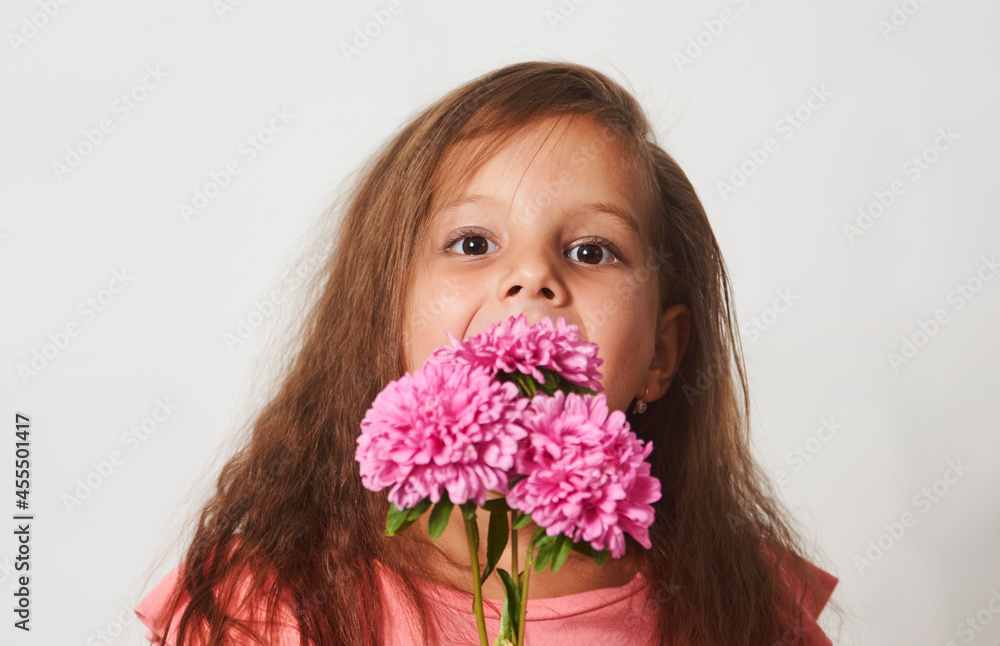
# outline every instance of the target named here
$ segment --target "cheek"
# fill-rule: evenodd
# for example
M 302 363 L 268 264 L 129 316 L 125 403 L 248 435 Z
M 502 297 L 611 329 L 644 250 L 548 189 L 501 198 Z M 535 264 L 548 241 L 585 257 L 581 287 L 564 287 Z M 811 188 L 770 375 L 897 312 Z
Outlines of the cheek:
M 409 325 L 417 333 L 440 338 L 440 343 L 446 343 L 444 331 L 448 327 L 456 336 L 460 333 L 455 327 L 455 321 L 460 318 L 465 309 L 464 304 L 468 299 L 462 296 L 468 293 L 465 286 L 453 279 L 441 279 L 414 291 L 410 304 Z
M 603 383 L 609 406 L 613 409 L 623 410 L 635 395 L 635 387 L 641 377 L 638 373 L 638 358 L 634 352 L 624 351 L 620 349 L 614 349 L 606 354 L 605 362 L 600 368 L 603 374 Z
M 624 410 L 633 398 L 641 394 L 641 383 L 647 372 L 653 355 L 654 342 L 653 313 L 655 306 L 649 308 L 641 290 L 621 294 L 604 318 L 592 317 L 594 321 L 602 320 L 602 324 L 594 327 L 592 339 L 600 345 L 599 356 L 605 360 L 600 367 L 603 376 L 602 381 L 609 404 L 613 409 Z
M 425 303 L 429 300 L 430 283 L 422 273 L 418 271 L 410 284 L 407 296 L 403 322 L 404 336 L 404 349 L 407 362 L 407 371 L 415 370 L 414 361 L 421 350 L 424 340 L 429 333 L 430 321 Z
M 404 323 L 408 338 L 407 349 L 408 369 L 412 370 L 419 367 L 434 350 L 447 343 L 446 329 L 459 338 L 467 323 L 469 309 L 466 305 L 471 287 L 452 277 L 440 276 L 432 277 L 424 273 L 416 278 L 407 301 L 406 319 Z

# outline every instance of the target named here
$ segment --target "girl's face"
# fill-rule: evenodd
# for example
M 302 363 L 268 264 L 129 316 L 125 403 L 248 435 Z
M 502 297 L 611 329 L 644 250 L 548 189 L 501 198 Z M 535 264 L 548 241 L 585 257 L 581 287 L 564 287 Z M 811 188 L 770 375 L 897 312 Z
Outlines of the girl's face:
M 622 410 L 649 385 L 648 402 L 663 394 L 646 378 L 655 361 L 658 292 L 656 270 L 664 258 L 649 247 L 650 216 L 644 200 L 617 168 L 620 150 L 609 128 L 593 120 L 578 117 L 572 120 L 552 118 L 540 123 L 511 141 L 483 165 L 451 199 L 430 215 L 428 227 L 416 252 L 406 304 L 404 344 L 408 371 L 417 370 L 437 347 L 447 343 L 445 329 L 461 340 L 480 333 L 494 323 L 523 312 L 530 325 L 545 316 L 579 326 L 581 340 L 598 343 L 605 391 L 610 408 Z

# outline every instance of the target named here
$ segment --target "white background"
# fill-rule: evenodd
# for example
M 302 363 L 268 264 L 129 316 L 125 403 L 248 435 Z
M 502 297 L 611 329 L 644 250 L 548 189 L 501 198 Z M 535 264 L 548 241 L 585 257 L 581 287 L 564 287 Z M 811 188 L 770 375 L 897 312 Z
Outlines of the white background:
M 349 58 L 341 50 L 387 4 L 246 1 L 225 13 L 211 2 L 69 2 L 47 20 L 38 1 L 7 0 L 0 14 L 0 130 L 0 348 L 3 352 L 0 481 L 12 484 L 15 411 L 32 416 L 32 632 L 13 629 L 14 521 L 0 522 L 0 642 L 7 644 L 98 644 L 100 631 L 125 631 L 116 643 L 140 643 L 144 629 L 125 612 L 177 561 L 177 524 L 200 492 L 212 485 L 228 439 L 252 410 L 251 386 L 285 321 L 275 314 L 235 348 L 223 341 L 269 292 L 283 285 L 294 298 L 298 283 L 284 280 L 342 180 L 414 113 L 468 79 L 515 61 L 556 58 L 595 66 L 633 90 L 656 124 L 660 141 L 689 174 L 704 202 L 733 278 L 753 397 L 755 451 L 776 479 L 784 473 L 781 495 L 829 557 L 817 563 L 841 579 L 835 595 L 854 614 L 838 644 L 997 644 L 1000 590 L 998 391 L 1000 281 L 981 266 L 1000 251 L 996 198 L 1000 5 L 983 1 L 706 2 L 568 2 L 513 2 L 487 8 L 459 2 L 407 3 L 360 52 Z M 186 221 L 179 208 L 233 159 L 243 169 L 206 208 Z M 241 141 L 266 127 L 275 108 L 295 115 L 253 161 L 238 152 Z M 19 371 L 74 321 L 80 331 L 28 378 Z M 122 437 L 152 413 L 161 398 L 177 408 L 141 442 Z M 117 102 L 158 66 L 164 76 L 127 115 Z M 829 96 L 800 111 L 800 128 L 789 131 L 778 122 L 806 101 L 815 87 Z M 719 186 L 744 162 L 753 175 L 724 197 Z M 89 152 L 84 134 L 104 119 L 114 128 Z M 887 209 L 870 206 L 897 179 L 905 189 Z M 888 353 L 902 353 L 904 337 L 920 344 L 914 356 L 893 367 Z M 843 227 L 858 224 L 859 207 L 878 213 L 852 240 Z M 67 147 L 87 152 L 76 167 L 59 174 L 52 164 L 67 163 Z M 748 149 L 761 148 L 772 137 L 778 148 L 755 168 Z M 116 270 L 132 277 L 108 304 L 106 290 Z M 66 504 L 88 477 L 100 484 L 77 504 Z M 948 318 L 929 336 L 919 332 L 940 308 Z M 908 512 L 914 522 L 895 538 L 887 530 Z M 792 305 L 770 313 L 779 290 L 792 295 Z M 104 298 L 103 311 L 82 315 L 88 298 Z M 122 457 L 107 477 L 97 477 L 114 450 Z M 932 152 L 940 128 L 959 137 Z M 884 548 L 869 565 L 858 565 L 880 539 Z M 912 156 L 934 159 L 916 178 Z M 948 472 L 950 460 L 968 466 L 959 479 Z M 836 435 L 820 432 L 824 419 L 836 425 Z M 985 629 L 959 628 L 970 617 Z M 790 460 L 797 446 L 810 460 Z M 14 514 L 13 490 L 3 508 Z

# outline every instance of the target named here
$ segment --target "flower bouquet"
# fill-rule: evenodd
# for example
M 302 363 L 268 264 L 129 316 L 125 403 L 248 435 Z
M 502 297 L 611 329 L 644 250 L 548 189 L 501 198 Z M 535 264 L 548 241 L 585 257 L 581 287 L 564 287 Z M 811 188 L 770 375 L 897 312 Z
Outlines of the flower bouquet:
M 430 538 L 441 536 L 456 505 L 464 520 L 473 570 L 474 606 L 481 646 L 489 646 L 482 606 L 482 584 L 494 573 L 500 577 L 505 593 L 499 634 L 493 645 L 523 644 L 530 570 L 558 572 L 572 550 L 595 559 L 601 565 L 624 554 L 626 532 L 648 549 L 654 502 L 660 498 L 660 485 L 646 460 L 653 447 L 631 433 L 623 411 L 610 411 L 599 380 L 597 344 L 579 341 L 577 326 L 545 318 L 530 327 L 523 314 L 495 324 L 481 334 L 462 341 L 447 332 L 450 344 L 436 349 L 421 368 L 388 384 L 377 396 L 362 421 L 356 454 L 364 487 L 376 492 L 388 488 L 387 535 L 396 535 L 427 513 Z M 477 510 L 490 514 L 485 567 L 480 567 Z M 535 523 L 523 569 L 518 566 L 518 530 Z M 496 567 L 510 539 L 512 550 L 510 571 Z

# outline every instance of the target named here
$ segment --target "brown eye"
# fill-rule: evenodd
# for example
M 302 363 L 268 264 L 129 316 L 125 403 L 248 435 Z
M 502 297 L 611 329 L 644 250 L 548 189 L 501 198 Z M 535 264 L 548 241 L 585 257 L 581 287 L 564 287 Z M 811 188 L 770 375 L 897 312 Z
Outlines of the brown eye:
M 574 250 L 578 252 L 577 257 L 574 259 L 587 264 L 612 264 L 615 260 L 615 256 L 610 250 L 606 249 L 601 245 L 593 243 L 584 243 L 573 248 L 569 253 L 571 258 Z
M 479 235 L 467 235 L 454 241 L 448 248 L 462 255 L 482 255 L 490 251 L 490 246 L 491 242 L 483 236 Z M 493 243 L 493 251 L 497 248 Z

